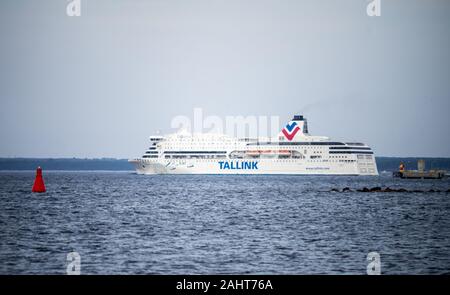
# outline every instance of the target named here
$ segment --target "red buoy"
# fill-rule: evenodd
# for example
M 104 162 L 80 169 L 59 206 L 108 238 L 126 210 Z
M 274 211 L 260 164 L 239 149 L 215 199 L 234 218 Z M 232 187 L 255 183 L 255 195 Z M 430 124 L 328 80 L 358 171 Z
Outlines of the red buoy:
M 34 183 L 32 190 L 32 192 L 42 193 L 46 191 L 45 184 L 44 186 L 44 181 L 42 175 L 42 171 L 41 167 L 38 167 L 36 171 L 36 175 Z

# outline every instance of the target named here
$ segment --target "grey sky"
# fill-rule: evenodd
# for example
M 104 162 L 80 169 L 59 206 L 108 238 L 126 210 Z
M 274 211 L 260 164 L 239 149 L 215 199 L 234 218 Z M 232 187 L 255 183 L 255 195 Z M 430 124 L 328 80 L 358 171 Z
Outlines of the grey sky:
M 201 107 L 206 115 L 278 115 L 287 122 L 294 113 L 302 112 L 307 116 L 312 134 L 366 142 L 381 156 L 450 156 L 450 24 L 450 1 L 382 0 L 381 17 L 367 17 L 365 0 L 291 0 L 160 0 L 156 1 L 82 0 L 81 17 L 67 17 L 66 11 L 67 0 L 2 0 L 0 4 L 0 157 L 116 157 L 125 158 L 139 156 L 148 147 L 148 137 L 158 129 L 169 133 L 171 119 L 178 114 L 192 116 L 194 107 Z

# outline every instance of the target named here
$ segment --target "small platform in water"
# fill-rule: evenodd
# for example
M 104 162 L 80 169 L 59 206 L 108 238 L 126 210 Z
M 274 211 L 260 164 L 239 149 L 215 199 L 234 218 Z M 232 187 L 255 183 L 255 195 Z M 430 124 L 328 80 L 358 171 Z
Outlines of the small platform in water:
M 418 163 L 418 169 L 416 170 L 405 170 L 405 167 L 403 163 L 400 164 L 399 171 L 394 172 L 393 175 L 395 177 L 411 179 L 441 179 L 445 177 L 447 173 L 445 170 L 430 170 L 426 171 L 425 168 L 425 161 L 423 160 L 419 160 Z
M 407 170 L 405 171 L 398 171 L 393 173 L 393 176 L 396 177 L 412 179 L 441 179 L 445 177 L 446 175 L 446 171 L 440 170 L 421 171 L 411 170 Z

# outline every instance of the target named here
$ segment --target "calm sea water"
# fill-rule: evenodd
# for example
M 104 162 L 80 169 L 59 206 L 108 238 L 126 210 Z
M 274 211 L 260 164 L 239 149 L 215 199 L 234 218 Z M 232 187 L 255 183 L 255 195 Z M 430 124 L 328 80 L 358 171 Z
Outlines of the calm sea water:
M 61 172 L 43 171 L 48 192 L 43 194 L 30 194 L 35 172 L 0 172 L 0 274 L 65 274 L 67 265 L 66 254 L 76 250 L 81 256 L 81 274 L 231 274 L 238 273 L 263 274 L 366 274 L 367 254 L 373 251 L 380 253 L 382 274 L 441 274 L 450 272 L 450 193 L 330 193 L 331 188 L 387 186 L 426 190 L 433 189 L 446 190 L 450 188 L 450 180 L 394 180 L 389 174 L 378 177 L 256 176 L 142 176 L 127 172 Z

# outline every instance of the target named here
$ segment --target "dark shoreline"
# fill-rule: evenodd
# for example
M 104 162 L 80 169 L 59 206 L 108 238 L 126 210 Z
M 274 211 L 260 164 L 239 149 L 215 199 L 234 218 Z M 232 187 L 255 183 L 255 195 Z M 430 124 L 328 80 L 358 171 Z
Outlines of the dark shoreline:
M 99 158 L 88 159 L 74 158 L 0 158 L 0 170 L 4 170 L 8 171 L 13 170 L 34 170 L 37 166 L 41 166 L 44 170 L 81 171 L 133 171 L 134 169 L 127 159 Z M 426 169 L 441 169 L 450 171 L 450 158 L 410 157 L 376 157 L 376 160 L 379 172 L 386 171 L 397 171 L 399 163 L 402 162 L 406 165 L 407 169 L 417 169 L 417 159 L 424 159 L 426 163 Z
M 100 171 L 133 171 L 134 169 L 127 159 L 113 159 L 109 158 L 99 159 L 64 158 L 63 158 L 0 158 L 0 170 L 35 170 L 37 166 L 41 166 L 45 170 L 79 171 L 91 171 L 95 170 Z

